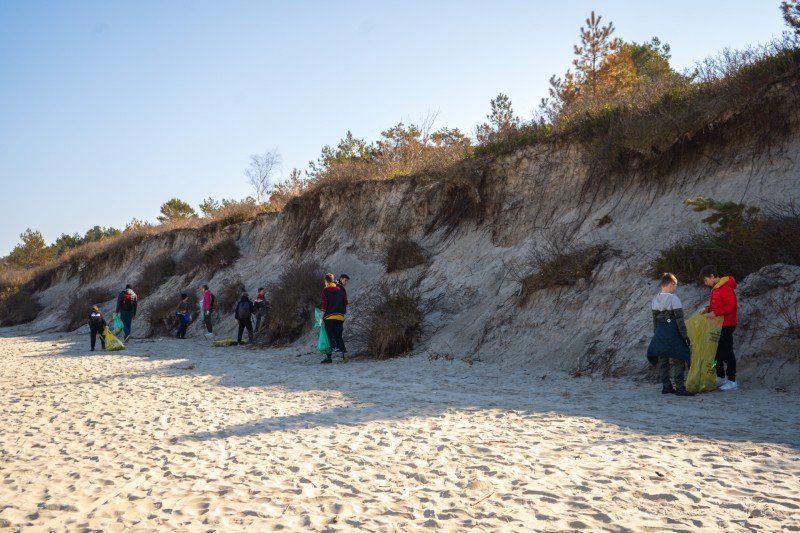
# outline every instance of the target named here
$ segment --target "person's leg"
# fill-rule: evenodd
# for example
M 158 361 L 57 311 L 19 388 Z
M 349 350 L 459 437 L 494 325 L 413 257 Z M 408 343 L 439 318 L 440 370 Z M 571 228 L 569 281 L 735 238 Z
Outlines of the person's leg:
M 734 326 L 730 327 L 723 327 L 720 338 L 718 350 L 719 355 L 721 351 L 721 358 L 724 362 L 726 367 L 726 373 L 719 377 L 726 376 L 729 381 L 736 382 L 736 364 L 733 346 L 733 333 L 736 328 L 737 327 Z M 720 373 L 718 369 L 718 376 Z
M 133 315 L 127 312 L 121 312 L 120 316 L 123 323 L 123 334 L 126 339 L 130 336 L 131 332 Z
M 177 337 L 179 339 L 184 339 L 187 327 L 187 324 L 182 316 L 178 317 L 179 322 L 178 326 Z
M 245 328 L 245 321 L 239 318 L 238 323 L 237 344 L 241 344 L 241 343 L 243 332 Z
M 206 327 L 208 333 L 213 333 L 213 330 L 211 317 L 212 313 L 208 312 L 204 312 L 204 323 Z
M 253 332 L 254 334 L 252 322 L 250 318 L 248 318 L 245 322 L 245 328 L 247 329 L 248 335 L 248 343 L 252 345 L 253 339 Z
M 95 350 L 96 343 L 97 331 L 93 329 L 90 329 L 90 345 L 91 351 Z
M 672 384 L 670 380 L 670 359 L 667 357 L 659 357 L 659 374 L 662 384 L 662 393 L 666 394 L 672 392 L 674 389 Z
M 343 332 L 344 322 L 340 320 L 337 325 L 336 330 L 337 345 L 339 350 L 342 354 L 346 354 L 347 350 L 343 339 Z
M 685 381 L 685 375 L 686 363 L 677 359 L 673 359 L 671 362 L 674 387 L 678 392 L 686 392 Z
M 261 312 L 257 312 L 256 314 L 256 318 L 254 331 L 257 332 L 259 331 L 262 318 L 262 314 Z
M 335 320 L 330 320 L 325 322 L 326 328 L 326 332 L 328 335 L 331 347 L 331 352 L 341 351 L 340 350 L 338 339 L 339 339 L 339 326 L 342 322 Z
M 332 361 L 331 354 L 334 347 L 333 342 L 332 336 L 334 331 L 334 323 L 337 321 L 329 320 L 323 320 L 323 324 L 330 343 L 331 352 L 328 353 L 322 363 L 331 363 Z
M 715 357 L 715 368 L 716 374 L 718 378 L 725 378 L 725 372 L 723 356 L 724 355 L 722 334 L 721 333 Z

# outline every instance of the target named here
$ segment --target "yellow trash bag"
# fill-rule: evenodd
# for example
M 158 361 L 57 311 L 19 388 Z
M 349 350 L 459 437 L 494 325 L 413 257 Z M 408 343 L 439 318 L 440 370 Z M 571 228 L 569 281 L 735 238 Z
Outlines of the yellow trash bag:
M 686 381 L 686 388 L 689 392 L 696 393 L 709 392 L 717 389 L 716 381 L 715 360 L 722 325 L 723 317 L 715 317 L 710 319 L 704 314 L 699 313 L 686 320 L 687 333 L 691 343 L 691 362 Z
M 112 351 L 123 350 L 125 347 L 123 343 L 113 334 L 109 328 L 105 328 L 103 333 L 105 340 L 105 347 L 106 351 Z

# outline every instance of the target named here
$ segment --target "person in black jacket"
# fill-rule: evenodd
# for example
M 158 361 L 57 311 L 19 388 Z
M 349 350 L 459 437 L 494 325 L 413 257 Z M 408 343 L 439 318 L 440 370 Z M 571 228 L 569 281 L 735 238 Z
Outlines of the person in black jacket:
M 241 344 L 244 330 L 247 329 L 248 333 L 248 343 L 252 343 L 253 337 L 253 328 L 251 319 L 253 312 L 253 303 L 249 298 L 247 292 L 243 291 L 240 300 L 236 306 L 235 317 L 237 319 L 239 327 L 238 328 L 237 343 Z
M 106 322 L 98 306 L 93 306 L 89 314 L 90 340 L 90 345 L 91 351 L 95 351 L 97 335 L 100 334 L 100 340 L 102 349 L 105 349 L 105 338 L 103 334 L 106 326 Z
M 330 340 L 332 352 L 339 352 L 345 362 L 347 359 L 347 350 L 344 343 L 343 336 L 343 328 L 345 317 L 347 304 L 348 304 L 346 292 L 343 286 L 335 282 L 333 274 L 325 274 L 325 285 L 321 295 L 321 310 L 323 314 L 323 321 L 326 332 Z M 321 363 L 328 364 L 332 363 L 332 358 L 330 353 Z

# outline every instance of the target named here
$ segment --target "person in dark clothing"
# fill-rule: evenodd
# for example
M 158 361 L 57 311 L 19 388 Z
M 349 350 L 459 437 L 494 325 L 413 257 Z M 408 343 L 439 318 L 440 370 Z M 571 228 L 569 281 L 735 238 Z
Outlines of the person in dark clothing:
M 251 319 L 253 312 L 253 303 L 246 292 L 242 292 L 241 298 L 237 305 L 235 312 L 235 317 L 238 322 L 237 344 L 241 344 L 244 330 L 247 329 L 248 335 L 248 343 L 252 344 L 253 336 L 253 327 Z
M 127 342 L 131 336 L 132 321 L 136 314 L 138 306 L 138 298 L 129 283 L 122 292 L 120 292 L 117 299 L 116 313 L 119 314 L 123 324 L 124 337 L 124 341 Z
M 344 297 L 346 303 L 347 300 L 347 295 L 346 286 L 350 279 L 348 275 L 343 273 L 344 274 L 341 274 L 338 281 L 337 280 L 337 284 L 344 292 Z M 347 304 L 345 303 L 345 315 L 346 313 L 346 308 Z
M 177 339 L 185 339 L 187 328 L 191 320 L 191 306 L 190 306 L 188 294 L 184 293 L 181 293 L 181 301 L 178 305 L 176 312 L 178 322 Z
M 253 309 L 256 319 L 254 331 L 257 332 L 260 330 L 262 320 L 267 324 L 265 318 L 267 314 L 267 304 L 265 294 L 265 287 L 260 287 L 253 303 Z
M 98 306 L 93 306 L 89 314 L 90 340 L 90 347 L 91 351 L 95 351 L 97 335 L 100 334 L 100 341 L 102 349 L 105 349 L 105 342 L 104 331 L 106 326 L 106 322 Z
M 343 339 L 343 326 L 345 317 L 347 302 L 347 296 L 344 287 L 335 282 L 335 277 L 331 274 L 326 274 L 325 279 L 325 286 L 321 295 L 321 308 L 323 315 L 323 320 L 326 332 L 330 340 L 332 353 L 336 352 L 340 353 L 345 361 L 347 360 L 347 351 Z M 332 355 L 328 354 L 322 362 L 323 364 L 332 363 Z

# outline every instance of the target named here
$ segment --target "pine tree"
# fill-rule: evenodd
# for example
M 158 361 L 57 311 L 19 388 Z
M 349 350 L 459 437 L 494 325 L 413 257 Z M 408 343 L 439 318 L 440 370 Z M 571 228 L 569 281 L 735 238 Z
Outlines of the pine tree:
M 574 45 L 574 52 L 577 57 L 573 62 L 578 74 L 578 82 L 586 86 L 592 99 L 596 99 L 598 90 L 600 71 L 607 56 L 618 50 L 621 40 L 610 38 L 616 29 L 611 22 L 604 26 L 600 25 L 603 16 L 597 16 L 593 10 L 590 17 L 585 20 L 586 27 L 581 27 L 581 45 Z
M 160 209 L 161 215 L 157 217 L 160 223 L 164 223 L 172 221 L 197 217 L 197 215 L 193 208 L 187 203 L 177 198 L 173 198 L 162 204 Z
M 477 127 L 476 132 L 476 137 L 479 143 L 484 144 L 498 141 L 505 137 L 519 126 L 519 118 L 514 116 L 512 104 L 508 96 L 500 92 L 499 95 L 490 101 L 491 111 L 487 116 L 488 122 Z
M 800 36 L 800 0 L 793 0 L 791 1 L 785 1 L 781 2 L 780 8 L 782 12 L 784 20 L 789 27 L 793 30 L 796 36 Z

